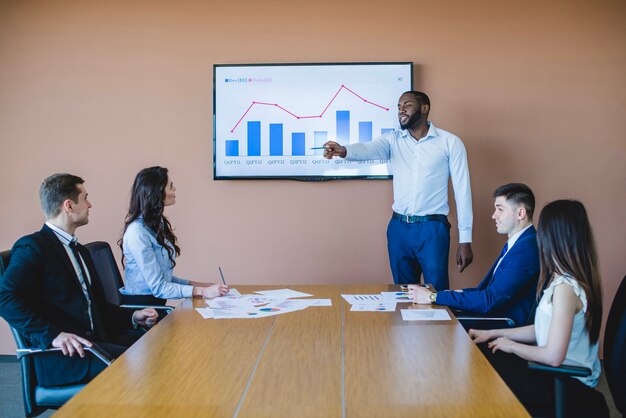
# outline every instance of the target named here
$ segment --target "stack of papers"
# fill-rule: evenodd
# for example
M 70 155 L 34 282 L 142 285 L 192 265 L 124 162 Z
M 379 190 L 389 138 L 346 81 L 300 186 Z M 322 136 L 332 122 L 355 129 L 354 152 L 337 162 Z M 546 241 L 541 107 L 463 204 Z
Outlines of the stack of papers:
M 359 311 L 364 312 L 362 311 L 373 312 L 395 312 L 396 308 L 396 303 L 394 302 L 389 303 L 383 302 L 378 303 L 370 304 L 353 304 L 351 307 L 351 311 Z
M 396 308 L 396 303 L 413 303 L 406 291 L 398 291 L 396 292 L 382 292 L 379 294 L 363 295 L 365 294 L 351 295 L 341 295 L 345 300 L 352 305 L 350 311 L 385 312 L 394 312 Z M 448 313 L 445 309 L 401 309 L 402 318 L 406 321 L 430 321 L 435 320 L 439 321 L 451 319 Z
M 425 320 L 451 320 L 451 319 L 448 313 L 445 309 L 401 309 L 402 318 L 406 321 Z
M 227 295 L 215 298 L 207 301 L 208 307 L 200 308 L 195 309 L 203 318 L 208 319 L 258 318 L 278 315 L 305 309 L 312 306 L 332 306 L 331 299 L 290 299 L 297 297 L 308 297 L 314 295 L 288 289 L 284 289 L 261 291 L 255 292 L 259 294 L 250 294 L 242 295 L 235 289 L 231 289 Z
M 351 311 L 385 312 L 394 312 L 396 308 L 396 303 L 411 303 L 412 301 L 409 297 L 408 292 L 399 291 L 397 292 L 382 292 L 379 294 L 374 294 L 366 295 L 362 294 L 354 295 L 341 295 L 351 306 Z

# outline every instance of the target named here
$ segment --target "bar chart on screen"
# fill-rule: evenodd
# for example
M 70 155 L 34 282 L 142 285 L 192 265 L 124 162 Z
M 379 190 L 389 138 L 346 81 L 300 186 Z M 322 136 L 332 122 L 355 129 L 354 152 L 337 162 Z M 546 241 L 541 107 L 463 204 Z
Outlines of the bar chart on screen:
M 370 177 L 389 178 L 389 171 L 386 158 L 358 162 L 339 159 L 327 160 L 323 158 L 323 145 L 331 139 L 343 145 L 368 142 L 398 127 L 396 105 L 400 93 L 412 89 L 411 63 L 387 64 L 370 63 L 366 64 L 256 65 L 216 65 L 214 69 L 214 178 L 331 178 Z

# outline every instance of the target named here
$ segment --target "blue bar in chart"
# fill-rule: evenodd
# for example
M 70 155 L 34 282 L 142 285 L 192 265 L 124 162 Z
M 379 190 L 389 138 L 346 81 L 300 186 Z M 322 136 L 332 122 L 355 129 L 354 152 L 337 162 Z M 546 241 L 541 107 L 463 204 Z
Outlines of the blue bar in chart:
M 327 141 L 327 131 L 314 131 L 314 147 L 322 147 Z M 315 150 L 315 156 L 319 156 L 323 155 L 323 150 L 319 149 L 321 150 Z
M 227 157 L 234 157 L 239 156 L 239 141 L 237 140 L 226 140 L 225 143 L 225 153 Z
M 247 124 L 247 134 L 248 152 L 248 156 L 261 156 L 261 121 L 248 121 Z
M 292 156 L 305 156 L 305 132 L 292 132 Z
M 350 144 L 350 111 L 340 110 L 342 111 L 336 111 L 336 128 L 337 140 L 340 144 L 345 145 Z
M 369 122 L 359 122 L 359 142 L 371 142 L 372 140 L 372 123 L 371 121 Z
M 270 124 L 270 156 L 283 156 L 283 124 Z

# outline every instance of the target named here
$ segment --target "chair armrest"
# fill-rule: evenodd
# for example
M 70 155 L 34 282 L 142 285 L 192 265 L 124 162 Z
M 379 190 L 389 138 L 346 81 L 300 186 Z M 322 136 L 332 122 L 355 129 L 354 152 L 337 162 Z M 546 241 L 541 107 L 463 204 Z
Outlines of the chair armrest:
M 160 305 L 156 306 L 148 305 L 120 305 L 121 308 L 134 309 L 139 309 L 152 308 L 156 310 L 162 310 L 166 312 L 167 313 L 169 313 L 175 309 L 174 307 L 170 306 L 164 306 Z
M 516 325 L 513 320 L 509 318 L 492 318 L 480 317 L 458 316 L 457 319 L 466 330 L 469 328 L 484 329 L 512 328 Z
M 61 352 L 60 348 L 39 349 L 35 348 L 22 348 L 16 350 L 16 355 L 18 360 L 26 356 L 30 356 L 39 355 L 43 353 L 54 352 Z M 108 353 L 104 352 L 101 348 L 94 344 L 92 347 L 83 347 L 84 350 L 90 353 L 108 366 L 113 362 L 113 359 L 109 357 Z
M 511 326 L 514 326 L 515 324 L 513 320 L 509 318 L 501 317 L 503 318 L 496 317 L 490 318 L 492 317 L 476 317 L 462 316 L 457 317 L 458 321 L 463 320 L 481 321 L 490 322 L 498 322 L 505 323 Z
M 528 369 L 552 374 L 559 376 L 586 377 L 591 375 L 591 369 L 583 367 L 576 366 L 562 365 L 558 367 L 554 367 L 532 361 L 528 361 Z

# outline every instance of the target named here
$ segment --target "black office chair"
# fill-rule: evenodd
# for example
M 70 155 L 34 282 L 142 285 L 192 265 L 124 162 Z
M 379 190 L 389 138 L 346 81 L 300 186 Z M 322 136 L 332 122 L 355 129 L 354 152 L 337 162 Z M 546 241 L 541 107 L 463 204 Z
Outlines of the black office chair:
M 38 383 L 33 360 L 35 356 L 50 355 L 46 353 L 58 352 L 61 355 L 59 348 L 43 349 L 32 348 L 26 339 L 22 337 L 16 329 L 10 326 L 11 331 L 15 340 L 17 348 L 16 355 L 20 363 L 22 379 L 22 388 L 25 413 L 27 417 L 36 417 L 48 409 L 58 409 L 74 395 L 80 391 L 86 384 L 52 387 L 42 387 Z M 113 361 L 95 345 L 93 347 L 84 347 L 88 354 L 94 356 L 108 366 Z M 10 251 L 4 251 L 0 253 L 0 277 L 4 272 L 5 268 L 8 266 L 10 258 Z
M 16 329 L 10 327 L 14 337 L 17 347 L 16 354 L 20 363 L 22 379 L 22 389 L 25 413 L 27 417 L 34 417 L 39 415 L 48 409 L 57 409 L 64 405 L 68 400 L 85 387 L 86 383 L 82 384 L 65 386 L 47 387 L 40 386 L 38 383 L 33 360 L 35 356 L 50 355 L 47 353 L 58 352 L 58 355 L 62 355 L 61 349 L 57 348 L 45 349 L 32 348 L 28 345 L 27 340 L 20 335 Z M 95 344 L 91 347 L 84 347 L 87 356 L 92 355 L 107 365 L 111 364 L 113 360 L 105 353 L 102 352 Z
M 608 384 L 616 406 L 623 416 L 626 414 L 626 275 L 622 280 L 611 306 L 605 329 L 603 349 L 604 349 L 604 367 Z M 565 386 L 566 379 L 573 377 L 585 377 L 591 375 L 591 370 L 587 368 L 570 366 L 551 367 L 535 362 L 529 362 L 529 369 L 548 373 L 554 376 L 555 416 L 559 418 L 568 416 Z M 590 394 L 590 400 L 594 405 L 596 411 L 604 410 L 606 403 L 604 396 L 599 392 L 593 390 Z M 595 412 L 594 416 L 598 417 L 601 415 Z
M 126 308 L 141 309 L 150 307 L 156 309 L 159 314 L 159 319 L 166 315 L 174 309 L 174 307 L 164 305 L 165 301 L 157 298 L 141 296 L 137 297 L 122 295 L 119 290 L 124 284 L 110 245 L 106 242 L 100 241 L 90 242 L 84 245 L 89 251 L 101 282 L 107 302 Z M 138 300 L 145 301 L 146 299 L 155 301 L 148 304 L 134 301 Z
M 7 250 L 0 252 L 0 276 L 1 276 L 8 265 L 8 262 L 10 258 L 10 250 Z
M 617 291 L 608 316 L 605 331 L 603 350 L 604 356 L 604 367 L 608 384 L 613 398 L 617 408 L 622 415 L 626 417 L 626 275 L 622 281 Z

